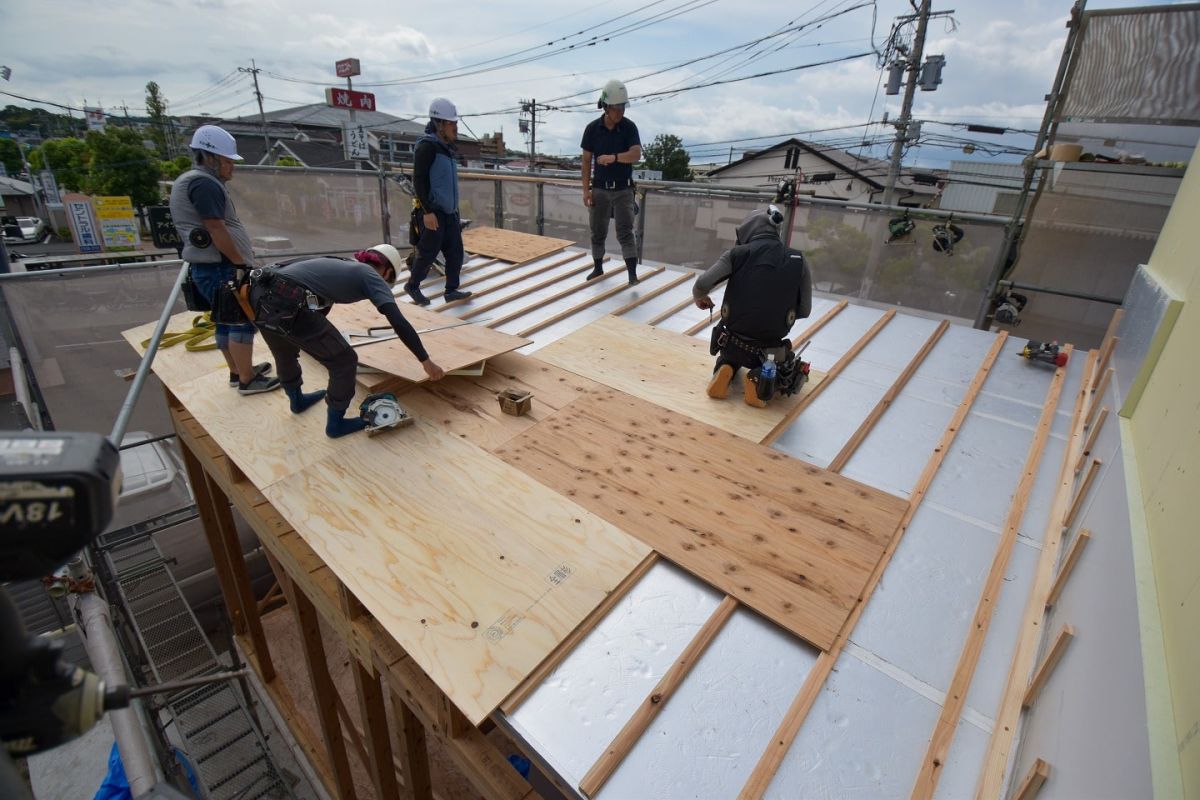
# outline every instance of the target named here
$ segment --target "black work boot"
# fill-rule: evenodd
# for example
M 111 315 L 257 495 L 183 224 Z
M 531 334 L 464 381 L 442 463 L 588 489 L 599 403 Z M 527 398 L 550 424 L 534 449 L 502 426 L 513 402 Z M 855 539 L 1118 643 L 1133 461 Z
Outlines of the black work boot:
M 632 286 L 637 284 L 640 282 L 636 274 L 637 264 L 638 263 L 637 258 L 626 258 L 625 261 L 628 277 L 628 284 Z
M 602 276 L 603 272 L 603 258 L 598 259 L 594 259 L 594 269 L 587 275 L 586 280 L 589 281 L 593 280 Z

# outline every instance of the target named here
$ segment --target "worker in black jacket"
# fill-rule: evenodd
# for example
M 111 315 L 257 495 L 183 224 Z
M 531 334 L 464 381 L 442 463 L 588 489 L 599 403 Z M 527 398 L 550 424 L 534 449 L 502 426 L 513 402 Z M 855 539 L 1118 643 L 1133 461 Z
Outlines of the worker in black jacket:
M 354 397 L 358 358 L 355 351 L 326 317 L 333 303 L 354 303 L 368 298 L 392 326 L 394 332 L 419 361 L 429 379 L 437 381 L 444 376 L 443 369 L 431 360 L 414 328 L 400 312 L 391 289 L 403 259 L 391 244 L 382 244 L 355 254 L 354 259 L 320 257 L 291 262 L 278 267 L 251 271 L 249 301 L 255 315 L 255 323 L 275 358 L 277 374 L 294 413 L 301 413 L 323 398 L 327 406 L 326 434 L 333 439 L 364 429 L 366 422 L 359 418 L 345 419 L 345 413 Z M 298 353 L 303 351 L 324 365 L 329 372 L 328 389 L 304 394 Z
M 784 393 L 796 391 L 803 380 L 799 361 L 792 352 L 787 336 L 796 320 L 807 317 L 811 311 L 812 282 L 809 268 L 801 252 L 783 245 L 779 230 L 785 215 L 772 204 L 765 210 L 752 212 L 736 229 L 736 246 L 724 252 L 710 268 L 698 277 L 693 286 L 693 297 L 697 307 L 706 311 L 715 307 L 708 294 L 721 282 L 728 280 L 720 312 L 722 318 L 713 331 L 710 351 L 717 357 L 713 376 L 707 390 L 710 397 L 724 399 L 730 382 L 741 366 L 752 371 L 745 385 L 745 401 L 752 406 L 763 407 L 772 391 L 758 392 L 757 378 L 763 363 L 773 356 L 778 372 L 778 390 Z

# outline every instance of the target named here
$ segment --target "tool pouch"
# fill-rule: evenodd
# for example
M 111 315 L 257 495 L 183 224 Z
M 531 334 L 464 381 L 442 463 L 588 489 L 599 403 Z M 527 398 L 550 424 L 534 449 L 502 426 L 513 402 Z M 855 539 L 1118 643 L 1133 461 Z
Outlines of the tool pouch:
M 188 310 L 198 312 L 211 311 L 211 305 L 208 300 L 198 288 L 192 279 L 191 266 L 189 265 L 182 284 L 181 285 L 181 293 L 184 299 L 185 305 Z
M 719 322 L 713 328 L 710 337 L 710 355 L 715 356 L 723 349 L 726 343 L 726 329 L 723 322 Z
M 290 335 L 295 326 L 297 319 L 306 307 L 306 291 L 302 286 L 277 278 L 267 278 L 265 289 L 258 298 L 254 308 L 256 324 L 260 327 L 285 336 Z
M 220 324 L 235 325 L 247 324 L 251 321 L 243 309 L 238 297 L 238 291 L 239 287 L 237 281 L 226 281 L 219 285 L 214 298 L 214 306 L 211 312 L 212 321 Z

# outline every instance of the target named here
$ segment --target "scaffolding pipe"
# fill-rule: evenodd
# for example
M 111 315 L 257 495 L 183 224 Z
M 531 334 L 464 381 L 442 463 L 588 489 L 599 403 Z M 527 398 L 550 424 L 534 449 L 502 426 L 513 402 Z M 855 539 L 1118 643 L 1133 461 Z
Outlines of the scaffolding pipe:
M 94 591 L 72 595 L 74 609 L 93 670 L 108 687 L 128 684 L 118 644 L 114 634 L 108 605 Z M 138 797 L 149 792 L 157 782 L 155 763 L 143 734 L 137 711 L 133 707 L 111 710 L 106 713 L 115 736 L 125 774 L 133 797 Z

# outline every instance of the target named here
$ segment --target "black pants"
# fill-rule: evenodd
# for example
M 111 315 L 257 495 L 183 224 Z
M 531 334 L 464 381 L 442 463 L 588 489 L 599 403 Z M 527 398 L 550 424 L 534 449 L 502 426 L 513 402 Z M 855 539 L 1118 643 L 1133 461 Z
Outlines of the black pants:
M 435 212 L 439 227 L 435 231 L 424 226 L 423 214 L 417 217 L 420 236 L 416 248 L 417 253 L 411 269 L 410 276 L 404 287 L 409 289 L 418 288 L 427 276 L 430 268 L 439 252 L 443 253 L 445 260 L 445 292 L 457 290 L 460 283 L 460 274 L 464 259 L 464 248 L 459 215 Z
M 290 333 L 286 335 L 260 327 L 259 331 L 274 357 L 277 377 L 285 390 L 297 389 L 302 383 L 302 372 L 298 357 L 300 352 L 306 353 L 324 366 L 329 373 L 326 400 L 329 407 L 343 411 L 348 408 L 354 397 L 358 359 L 355 351 L 322 312 L 302 309 L 297 317 Z

